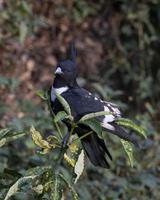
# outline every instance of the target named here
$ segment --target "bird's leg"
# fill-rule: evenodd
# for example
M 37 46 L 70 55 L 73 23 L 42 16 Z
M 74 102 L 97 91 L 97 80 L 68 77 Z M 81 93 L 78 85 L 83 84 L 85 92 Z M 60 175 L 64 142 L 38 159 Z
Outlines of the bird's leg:
M 62 147 L 65 148 L 67 147 L 67 143 L 69 140 L 71 135 L 74 134 L 74 131 L 76 127 L 76 124 L 74 123 L 71 125 L 72 126 L 68 128 L 68 131 L 64 137 L 63 136 L 62 143 Z
M 68 131 L 62 139 L 62 147 L 65 148 L 67 147 L 67 143 L 69 139 L 70 135 Z

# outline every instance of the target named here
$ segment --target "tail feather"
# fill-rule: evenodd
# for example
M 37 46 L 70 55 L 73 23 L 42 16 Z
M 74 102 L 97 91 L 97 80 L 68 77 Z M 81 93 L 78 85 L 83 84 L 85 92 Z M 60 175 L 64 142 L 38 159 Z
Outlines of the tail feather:
M 106 152 L 107 156 L 111 159 L 109 160 L 112 160 L 112 157 L 104 142 L 104 140 L 98 137 L 97 136 L 98 143 L 102 149 L 102 150 Z
M 111 155 L 105 145 L 104 141 L 98 137 L 95 133 L 92 133 L 81 140 L 84 150 L 86 151 L 87 155 L 90 160 L 95 166 L 99 166 L 105 168 L 109 168 L 110 166 L 108 162 L 105 157 L 105 154 L 107 154 L 110 159 L 112 159 Z
M 129 135 L 123 128 L 112 122 L 110 124 L 114 127 L 114 131 L 113 129 L 111 130 L 107 130 L 110 132 L 118 136 L 123 139 L 128 141 L 132 143 L 137 147 L 140 147 L 140 145 L 139 145 L 136 137 L 134 136 L 136 135 Z

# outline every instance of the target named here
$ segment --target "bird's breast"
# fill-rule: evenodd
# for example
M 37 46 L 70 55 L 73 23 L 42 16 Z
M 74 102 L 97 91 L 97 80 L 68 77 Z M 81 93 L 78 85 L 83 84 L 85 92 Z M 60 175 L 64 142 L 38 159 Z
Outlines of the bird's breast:
M 51 92 L 51 101 L 54 102 L 56 98 L 56 94 L 59 94 L 60 95 L 65 92 L 69 89 L 67 86 L 58 88 L 54 88 L 52 85 Z

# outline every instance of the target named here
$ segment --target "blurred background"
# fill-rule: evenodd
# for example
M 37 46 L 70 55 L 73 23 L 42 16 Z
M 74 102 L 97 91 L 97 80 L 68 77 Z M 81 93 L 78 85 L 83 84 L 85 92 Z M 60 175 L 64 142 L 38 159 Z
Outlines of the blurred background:
M 65 58 L 69 43 L 74 39 L 78 53 L 77 61 L 79 72 L 79 83 L 84 87 L 95 93 L 102 98 L 118 104 L 125 116 L 134 120 L 146 130 L 148 135 L 148 141 L 142 141 L 143 150 L 135 149 L 134 155 L 136 159 L 134 168 L 129 167 L 126 155 L 119 141 L 116 137 L 108 138 L 109 142 L 107 142 L 114 159 L 111 170 L 104 170 L 100 168 L 96 168 L 86 159 L 86 166 L 83 174 L 76 186 L 80 199 L 87 200 L 93 199 L 97 200 L 116 200 L 120 199 L 129 200 L 144 200 L 151 199 L 156 200 L 160 199 L 160 137 L 159 133 L 160 129 L 160 84 L 160 0 L 135 0 L 131 1 L 123 0 L 100 0 L 98 1 L 92 0 L 0 0 L 0 128 L 13 127 L 17 130 L 28 130 L 33 123 L 42 133 L 53 128 L 49 116 L 46 105 L 35 95 L 36 91 L 40 89 L 47 90 L 52 83 L 54 70 L 59 59 Z M 8 144 L 0 149 L 0 174 L 4 173 L 4 169 L 12 169 L 20 172 L 34 166 L 45 164 L 45 159 L 38 157 L 35 153 L 35 147 L 31 141 L 30 137 L 26 137 Z M 6 182 L 0 180 L 0 199 L 2 199 L 7 187 L 12 184 L 12 179 L 8 178 Z M 66 190 L 66 198 L 71 199 L 68 195 Z

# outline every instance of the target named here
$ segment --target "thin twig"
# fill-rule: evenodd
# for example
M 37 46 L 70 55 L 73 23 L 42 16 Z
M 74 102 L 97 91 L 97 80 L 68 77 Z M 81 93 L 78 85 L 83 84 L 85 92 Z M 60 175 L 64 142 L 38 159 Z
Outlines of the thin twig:
M 94 132 L 92 131 L 89 132 L 80 137 L 75 139 L 76 140 L 73 140 L 72 144 L 75 143 L 76 143 L 80 140 L 83 139 L 92 133 Z

